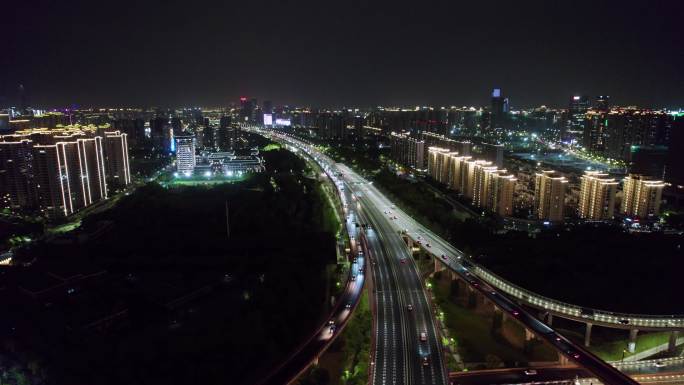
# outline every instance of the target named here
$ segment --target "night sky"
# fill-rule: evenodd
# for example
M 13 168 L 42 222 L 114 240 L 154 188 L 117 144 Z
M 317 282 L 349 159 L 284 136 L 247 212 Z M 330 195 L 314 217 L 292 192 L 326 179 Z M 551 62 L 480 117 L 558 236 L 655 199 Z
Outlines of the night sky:
M 656 107 L 684 107 L 684 1 L 456 1 L 435 2 L 289 1 L 247 0 L 236 2 L 171 1 L 117 2 L 67 1 L 36 2 L 12 0 L 2 6 L 0 29 L 4 48 L 0 58 L 0 106 L 17 103 L 17 88 L 20 83 L 26 87 L 31 105 L 44 107 L 225 105 L 243 95 L 272 100 L 276 105 L 291 104 L 319 106 L 430 105 L 487 105 L 491 88 L 500 86 L 514 107 L 565 106 L 572 93 L 609 94 L 616 103 Z

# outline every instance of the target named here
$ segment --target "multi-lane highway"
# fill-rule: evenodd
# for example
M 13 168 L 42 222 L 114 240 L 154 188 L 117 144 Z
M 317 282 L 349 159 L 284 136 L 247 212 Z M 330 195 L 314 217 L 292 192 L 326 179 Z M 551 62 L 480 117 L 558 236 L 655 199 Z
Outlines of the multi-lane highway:
M 636 382 L 583 348 L 573 343 L 533 316 L 518 304 L 514 302 L 487 283 L 472 273 L 463 253 L 404 213 L 383 195 L 371 184 L 347 167 L 340 165 L 339 167 L 345 175 L 345 180 L 364 186 L 362 189 L 367 205 L 372 205 L 386 213 L 385 217 L 390 224 L 389 228 L 392 233 L 404 233 L 416 242 L 421 244 L 432 256 L 458 275 L 473 288 L 477 290 L 500 309 L 516 319 L 532 332 L 555 348 L 566 357 L 589 371 L 606 384 L 636 384 Z
M 356 180 L 348 170 L 306 144 L 283 135 L 261 132 L 311 155 L 321 167 L 334 178 L 339 177 L 335 182 L 345 198 L 346 225 L 352 238 L 355 231 L 359 234 L 352 242 L 362 240 L 367 259 L 366 264 L 371 268 L 373 281 L 374 340 L 371 358 L 370 382 L 375 385 L 416 384 L 447 385 L 448 379 L 440 346 L 440 337 L 433 321 L 432 307 L 423 290 L 423 285 L 414 262 L 404 242 L 398 234 L 392 230 L 384 214 L 364 194 L 365 182 Z
M 530 314 L 519 304 L 511 300 L 502 292 L 473 273 L 463 253 L 421 225 L 396 207 L 369 182 L 344 165 L 338 164 L 316 151 L 312 146 L 283 134 L 277 134 L 279 139 L 310 154 L 327 169 L 340 176 L 352 197 L 358 213 L 374 227 L 373 234 L 369 236 L 369 254 L 375 255 L 374 277 L 379 283 L 378 288 L 393 292 L 391 296 L 380 297 L 383 303 L 377 303 L 392 311 L 378 325 L 378 333 L 376 343 L 374 367 L 372 378 L 373 384 L 402 383 L 400 376 L 404 376 L 403 383 L 446 383 L 437 333 L 433 324 L 429 303 L 424 293 L 414 264 L 399 234 L 404 234 L 423 246 L 434 258 L 442 263 L 499 308 L 522 323 L 526 328 L 558 350 L 563 355 L 590 372 L 606 384 L 625 384 L 636 385 L 635 381 L 581 347 L 576 345 Z M 384 344 L 389 337 L 400 340 L 396 343 Z M 383 367 L 396 361 L 399 366 Z M 393 368 L 402 372 L 401 374 L 391 374 Z M 418 333 L 418 343 L 411 337 Z M 425 333 L 424 337 L 420 335 L 422 329 Z M 373 241 L 377 236 L 378 244 Z M 388 379 L 387 374 L 394 376 Z M 422 365 L 416 367 L 416 362 Z
M 431 305 L 425 293 L 414 262 L 403 240 L 389 228 L 389 224 L 381 212 L 367 202 L 361 186 L 353 183 L 348 183 L 354 194 L 357 206 L 361 209 L 362 217 L 370 227 L 367 231 L 368 246 L 375 285 L 375 299 L 377 307 L 376 328 L 376 342 L 373 354 L 373 370 L 371 374 L 371 383 L 379 385 L 390 384 L 445 384 L 447 380 L 440 344 L 440 338 L 433 321 Z

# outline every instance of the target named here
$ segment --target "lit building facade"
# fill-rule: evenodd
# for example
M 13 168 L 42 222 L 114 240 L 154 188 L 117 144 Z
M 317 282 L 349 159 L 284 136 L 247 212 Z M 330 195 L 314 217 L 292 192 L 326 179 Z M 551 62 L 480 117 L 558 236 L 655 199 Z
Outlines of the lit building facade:
M 192 174 L 196 166 L 195 147 L 195 140 L 194 136 L 176 136 L 176 170 L 181 173 Z
M 631 174 L 623 181 L 623 198 L 621 208 L 621 212 L 626 215 L 644 218 L 650 216 L 655 216 L 659 215 L 663 189 L 665 185 L 663 181 L 654 180 L 650 180 L 641 175 Z
M 513 197 L 517 179 L 512 175 L 508 175 L 505 170 L 500 170 L 491 162 L 483 160 L 475 160 L 468 156 L 462 156 L 448 148 L 430 147 L 428 151 L 428 174 L 437 181 L 448 186 L 449 188 L 460 192 L 465 196 L 472 199 L 475 206 L 482 207 L 496 212 L 504 216 L 512 216 L 513 208 Z
M 119 132 L 108 132 L 110 125 L 73 125 L 69 126 L 58 126 L 52 129 L 45 128 L 20 130 L 11 135 L 0 136 L 0 179 L 12 182 L 8 184 L 3 183 L 0 189 L 14 206 L 39 209 L 49 217 L 66 216 L 108 197 L 109 191 L 109 174 L 115 174 L 124 186 L 131 182 L 126 135 Z
M 116 187 L 127 187 L 131 182 L 131 176 L 128 151 L 128 135 L 119 131 L 104 132 L 105 153 L 107 169 L 107 177 L 110 184 Z
M 390 136 L 391 156 L 393 161 L 399 164 L 418 170 L 423 170 L 426 168 L 428 159 L 426 149 L 425 142 L 411 137 L 406 133 L 398 133 L 392 132 Z
M 565 197 L 568 183 L 567 179 L 563 176 L 555 175 L 555 171 L 542 171 L 535 174 L 534 209 L 535 216 L 541 220 L 556 222 L 560 222 L 564 220 Z
M 607 174 L 596 171 L 586 171 L 584 175 L 581 177 L 580 192 L 578 204 L 578 213 L 580 218 L 591 220 L 601 220 L 612 219 L 614 215 L 615 198 L 617 189 L 618 182 L 614 178 L 609 178 Z
M 32 150 L 32 142 L 27 139 L 14 142 L 0 142 L 0 206 L 5 207 L 14 207 L 29 206 L 33 203 L 32 172 L 33 157 Z

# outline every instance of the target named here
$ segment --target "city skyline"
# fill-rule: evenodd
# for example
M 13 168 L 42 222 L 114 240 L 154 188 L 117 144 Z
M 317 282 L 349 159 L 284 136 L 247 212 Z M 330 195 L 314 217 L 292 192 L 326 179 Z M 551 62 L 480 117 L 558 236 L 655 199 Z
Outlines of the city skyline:
M 492 88 L 501 88 L 514 108 L 543 105 L 563 108 L 571 95 L 611 95 L 614 104 L 674 108 L 684 104 L 681 94 L 684 78 L 678 69 L 682 66 L 681 37 L 676 24 L 683 11 L 681 4 L 614 2 L 600 4 L 574 3 L 550 15 L 541 3 L 480 5 L 470 4 L 426 4 L 424 14 L 405 4 L 382 5 L 347 4 L 324 8 L 311 4 L 211 4 L 117 4 L 117 11 L 74 1 L 70 4 L 10 5 L 4 35 L 9 36 L 8 55 L 3 55 L 0 82 L 0 105 L 19 104 L 18 86 L 23 85 L 29 103 L 44 106 L 120 106 L 225 105 L 243 95 L 257 95 L 281 105 L 342 106 L 349 105 L 486 105 Z
M 440 385 L 535 384 L 684 385 L 684 303 L 681 299 L 681 267 L 684 255 L 684 34 L 680 33 L 684 3 L 656 1 L 390 2 L 337 1 L 185 2 L 151 0 L 105 3 L 70 0 L 11 3 L 3 7 L 0 35 L 5 37 L 0 62 L 0 331 L 0 384 L 71 384 Z

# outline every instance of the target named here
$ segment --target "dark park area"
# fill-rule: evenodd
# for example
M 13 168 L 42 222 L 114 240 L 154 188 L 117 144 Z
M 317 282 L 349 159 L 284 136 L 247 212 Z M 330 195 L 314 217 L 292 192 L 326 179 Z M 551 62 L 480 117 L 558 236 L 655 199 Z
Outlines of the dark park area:
M 15 383 L 58 384 L 121 384 L 254 383 L 292 352 L 322 318 L 329 281 L 325 266 L 335 262 L 335 237 L 337 226 L 317 180 L 309 178 L 304 161 L 283 149 L 274 149 L 263 154 L 268 169 L 239 183 L 202 187 L 164 188 L 153 182 L 122 198 L 112 209 L 85 217 L 80 228 L 72 233 L 35 242 L 17 251 L 15 258 L 24 265 L 0 270 L 2 350 L 0 365 L 8 371 Z

